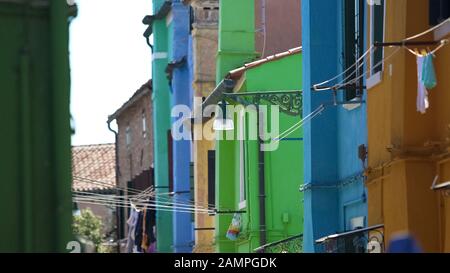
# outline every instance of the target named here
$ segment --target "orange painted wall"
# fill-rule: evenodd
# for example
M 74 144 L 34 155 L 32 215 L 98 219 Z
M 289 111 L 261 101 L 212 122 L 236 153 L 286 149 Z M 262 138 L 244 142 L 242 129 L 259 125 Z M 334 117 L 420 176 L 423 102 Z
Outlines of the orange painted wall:
M 417 238 L 426 252 L 450 252 L 450 203 L 449 198 L 444 191 L 432 191 L 430 187 L 438 170 L 441 175 L 439 182 L 450 181 L 450 164 L 441 164 L 437 163 L 449 155 L 450 119 L 450 79 L 448 75 L 450 66 L 450 45 L 436 53 L 435 68 L 437 72 L 438 86 L 430 92 L 430 108 L 425 115 L 416 112 L 417 80 L 416 57 L 407 51 L 402 49 L 385 63 L 382 80 L 379 84 L 368 90 L 368 163 L 369 167 L 367 183 L 368 195 L 369 225 L 385 223 L 385 238 L 387 243 L 396 232 L 409 231 Z M 428 1 L 418 0 L 397 0 L 395 1 L 386 1 L 385 41 L 398 41 L 428 29 Z M 424 146 L 431 141 L 442 143 L 432 152 Z M 385 48 L 385 57 L 391 54 L 397 48 Z M 434 39 L 432 33 L 419 39 L 428 40 Z

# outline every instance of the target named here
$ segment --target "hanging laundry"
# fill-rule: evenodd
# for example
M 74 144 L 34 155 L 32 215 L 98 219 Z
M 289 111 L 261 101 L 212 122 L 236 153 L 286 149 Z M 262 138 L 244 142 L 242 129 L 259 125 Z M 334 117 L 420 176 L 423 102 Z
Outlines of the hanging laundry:
M 128 220 L 127 221 L 128 226 L 127 245 L 126 244 L 127 252 L 129 253 L 133 253 L 133 248 L 135 244 L 135 231 L 136 225 L 139 215 L 138 210 L 137 212 L 134 208 L 130 208 L 130 215 Z
M 433 54 L 428 53 L 424 58 L 423 62 L 422 73 L 421 79 L 424 85 L 428 90 L 432 89 L 437 86 L 437 82 L 436 75 L 433 63 Z
M 142 252 L 142 246 L 141 248 L 142 243 L 143 227 L 143 217 L 144 215 L 142 211 L 138 213 L 138 219 L 136 223 L 135 234 L 135 245 L 137 249 L 138 252 Z
M 417 55 L 417 66 L 418 80 L 417 101 L 416 103 L 417 111 L 423 114 L 425 114 L 427 109 L 429 108 L 428 91 L 425 86 L 422 80 L 423 72 L 423 68 L 424 64 L 425 56 L 419 55 Z
M 148 253 L 148 250 L 152 243 L 156 241 L 156 238 L 154 234 L 155 218 L 155 214 L 153 210 L 144 210 L 142 237 L 142 241 L 141 246 L 144 252 Z
M 148 249 L 149 244 L 148 243 L 148 234 L 146 232 L 146 227 L 147 211 L 145 208 L 143 214 L 144 214 L 143 218 L 143 222 L 142 238 L 141 246 L 144 252 Z
M 240 214 L 236 213 L 235 213 L 233 217 L 232 221 L 228 229 L 226 236 L 229 239 L 233 241 L 236 240 L 241 230 L 241 219 Z
M 150 244 L 146 252 L 147 253 L 156 253 L 156 240 Z

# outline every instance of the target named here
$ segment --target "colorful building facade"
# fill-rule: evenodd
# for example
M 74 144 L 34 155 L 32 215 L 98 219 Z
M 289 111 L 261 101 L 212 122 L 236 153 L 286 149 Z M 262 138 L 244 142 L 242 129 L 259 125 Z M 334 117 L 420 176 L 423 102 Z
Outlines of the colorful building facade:
M 418 75 L 417 58 L 412 52 L 422 53 L 424 49 L 427 53 L 439 46 L 442 39 L 449 39 L 450 31 L 450 8 L 447 1 L 399 0 L 401 1 L 383 1 L 384 42 L 402 42 L 408 37 L 418 36 L 405 42 L 412 51 L 399 47 L 383 47 L 385 57 L 393 56 L 386 60 L 379 72 L 372 75 L 372 83 L 368 87 L 367 107 L 368 131 L 368 217 L 370 225 L 384 224 L 385 245 L 389 248 L 389 242 L 400 232 L 407 232 L 416 238 L 424 252 L 450 252 L 450 202 L 448 187 L 445 182 L 450 180 L 449 139 L 450 110 L 447 104 L 450 100 L 448 70 L 450 59 L 450 49 L 448 45 L 436 52 L 433 59 L 437 82 L 436 87 L 429 90 L 429 108 L 422 114 L 417 109 Z M 419 42 L 411 47 L 407 42 Z M 426 44 L 427 40 L 436 43 Z M 378 16 L 374 12 L 370 16 Z M 369 25 L 367 31 L 372 32 Z
M 164 202 L 167 200 L 160 197 L 168 194 L 170 182 L 169 155 L 169 139 L 171 127 L 170 105 L 171 97 L 171 93 L 169 83 L 165 71 L 169 62 L 169 30 L 166 22 L 168 14 L 171 8 L 171 3 L 161 0 L 155 0 L 153 3 L 153 16 L 148 16 L 144 18 L 144 22 L 150 25 L 146 32 L 148 40 L 151 33 L 153 33 L 153 44 L 150 44 L 152 49 L 152 73 L 153 91 L 152 95 L 153 113 L 154 151 L 154 165 L 155 185 L 156 201 Z M 173 247 L 172 211 L 168 211 L 156 210 L 156 230 L 157 252 L 173 252 Z
M 172 112 L 176 107 L 181 105 L 190 109 L 193 101 L 192 94 L 192 89 L 190 79 L 191 74 L 188 60 L 190 56 L 191 49 L 190 36 L 190 7 L 179 1 L 172 1 L 172 9 L 168 16 L 167 23 L 169 30 L 169 64 L 165 71 L 168 75 L 172 93 L 170 106 L 172 119 L 171 124 L 174 125 L 176 121 L 180 119 L 179 113 Z M 191 201 L 192 196 L 190 179 L 191 171 L 191 140 L 187 139 L 176 139 L 172 128 L 172 139 L 168 140 L 172 142 L 172 149 L 168 151 L 171 165 L 169 168 L 172 172 L 173 186 L 173 199 L 174 203 L 187 204 Z M 194 243 L 193 232 L 193 212 L 179 211 L 173 212 L 173 251 L 182 253 L 191 252 Z M 182 130 L 190 131 L 190 128 L 184 127 Z
M 0 53 L 0 80 L 1 84 L 0 103 L 2 125 L 0 165 L 1 180 L 0 189 L 0 211 L 7 221 L 0 226 L 0 230 L 5 234 L 0 240 L 0 252 L 66 252 L 67 244 L 75 238 L 72 234 L 71 159 L 70 91 L 69 38 L 69 22 L 78 14 L 76 5 L 68 5 L 66 1 L 52 1 L 42 5 L 35 5 L 30 2 L 16 1 L 1 1 L 0 6 L 0 31 L 3 37 L 10 37 L 2 42 Z
M 200 107 L 202 100 L 208 96 L 215 87 L 216 61 L 218 38 L 219 0 L 194 0 L 192 1 L 183 1 L 190 5 L 192 10 L 190 43 L 192 48 L 189 60 L 191 75 L 191 86 L 193 89 L 194 100 L 192 103 L 194 109 Z M 192 135 L 193 139 L 192 152 L 194 184 L 194 198 L 196 207 L 205 208 L 214 206 L 214 166 L 213 162 L 214 158 L 214 140 L 203 137 L 203 131 L 211 129 L 212 123 L 211 121 L 205 124 L 194 122 Z M 195 244 L 192 252 L 205 253 L 209 253 L 214 252 L 214 216 L 204 213 L 197 213 L 195 216 Z
M 240 211 L 241 229 L 235 244 L 235 251 L 242 253 L 254 252 L 258 248 L 267 244 L 289 238 L 301 234 L 303 229 L 303 221 L 302 194 L 299 190 L 303 173 L 303 134 L 300 128 L 288 133 L 284 133 L 301 120 L 301 75 L 301 48 L 296 48 L 289 51 L 281 53 L 250 63 L 229 73 L 226 77 L 236 83 L 232 95 L 225 96 L 234 103 L 237 110 L 234 122 L 235 128 L 234 155 L 228 161 L 234 163 L 236 170 L 234 174 L 230 173 L 228 177 L 228 187 L 232 189 L 234 202 L 229 204 L 230 208 L 235 211 Z M 257 124 L 263 126 L 258 130 L 267 130 L 272 136 L 260 136 L 263 140 L 259 140 L 251 135 L 257 133 Z M 283 104 L 276 100 L 287 99 L 286 94 L 291 91 L 298 91 L 298 93 L 289 93 L 292 108 L 283 108 Z M 253 102 L 258 96 L 263 98 L 254 105 Z M 268 147 L 264 152 L 262 144 Z M 274 115 L 274 111 L 280 111 L 278 115 Z M 277 106 L 279 110 L 275 110 L 272 106 Z M 267 111 L 261 109 L 266 106 Z
M 365 34 L 362 30 L 365 25 L 366 1 L 345 1 L 303 0 L 302 5 L 303 72 L 303 116 L 309 115 L 323 105 L 324 109 L 322 114 L 304 124 L 304 184 L 302 188 L 304 192 L 304 252 L 319 252 L 326 251 L 315 241 L 326 236 L 367 226 L 367 195 L 364 183 L 365 156 L 363 152 L 367 144 L 367 135 L 365 93 L 363 91 L 364 81 L 357 81 L 351 85 L 340 86 L 333 90 L 315 91 L 313 86 L 329 79 L 334 79 L 324 85 L 332 86 L 354 76 L 342 72 L 346 71 L 361 55 L 360 48 L 364 48 Z M 343 248 L 336 251 L 348 251 Z
M 237 116 L 233 117 L 235 126 L 231 134 L 235 136 L 233 140 L 217 138 L 221 132 L 216 131 L 215 159 L 215 203 L 217 211 L 215 219 L 215 240 L 216 252 L 253 252 L 257 247 L 302 232 L 302 219 L 300 199 L 301 193 L 291 191 L 300 185 L 298 178 L 302 176 L 301 157 L 301 139 L 299 135 L 294 142 L 280 144 L 281 150 L 276 152 L 260 153 L 257 140 L 237 141 L 239 132 L 248 132 L 237 127 L 244 124 L 253 125 L 249 120 L 240 122 Z M 226 98 L 226 93 L 245 93 L 271 91 L 299 90 L 301 86 L 301 60 L 299 52 L 282 54 L 286 58 L 269 57 L 258 62 L 262 66 L 245 69 L 254 65 L 251 61 L 264 54 L 264 46 L 261 47 L 262 51 L 258 52 L 255 36 L 260 35 L 255 29 L 255 17 L 261 11 L 255 11 L 255 1 L 220 1 L 219 36 L 216 82 L 217 86 L 214 91 L 204 102 L 204 106 L 218 103 L 222 98 Z M 272 159 L 280 157 L 290 158 L 290 152 L 296 152 L 291 163 L 295 166 L 298 162 L 297 171 L 287 176 L 285 185 L 278 187 L 274 181 L 279 181 L 278 172 L 282 171 L 286 165 L 277 165 L 282 163 Z M 229 240 L 226 235 L 234 214 L 240 215 L 241 223 L 240 232 L 237 241 Z M 295 118 L 281 117 L 281 127 L 291 125 Z M 234 79 L 232 70 L 240 68 L 241 74 Z M 283 202 L 277 199 L 288 192 Z M 262 168 L 261 160 L 269 162 Z M 268 188 L 266 193 L 260 192 L 263 188 Z M 271 42 L 267 34 L 267 43 Z

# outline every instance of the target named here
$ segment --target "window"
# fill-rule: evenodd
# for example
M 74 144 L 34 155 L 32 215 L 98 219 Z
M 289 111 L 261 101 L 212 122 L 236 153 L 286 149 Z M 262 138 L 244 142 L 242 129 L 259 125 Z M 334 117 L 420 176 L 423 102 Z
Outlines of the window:
M 246 149 L 245 140 L 245 112 L 246 111 L 242 110 L 239 115 L 239 128 L 238 132 L 239 148 L 239 209 L 242 209 L 246 207 L 246 199 L 245 166 L 245 147 Z
M 344 6 L 344 59 L 344 70 L 352 66 L 364 53 L 364 26 L 365 18 L 364 14 L 365 0 L 346 0 Z M 345 99 L 348 101 L 353 99 L 358 96 L 360 96 L 362 92 L 363 80 L 362 78 L 352 86 L 348 86 L 345 91 Z M 364 73 L 364 68 L 362 65 L 355 73 L 355 69 L 351 69 L 346 73 L 345 77 L 349 80 L 357 78 Z M 356 67 L 358 67 L 357 63 Z
M 195 20 L 195 14 L 194 9 L 191 5 L 189 8 L 189 17 L 190 15 L 189 19 L 190 31 L 189 33 L 191 34 L 193 29 L 193 27 Z
M 385 4 L 385 0 L 380 0 L 378 4 L 370 5 L 370 11 L 371 15 L 370 26 L 371 44 L 378 42 L 384 42 L 384 36 Z M 379 47 L 371 54 L 370 61 L 370 75 L 373 75 L 383 70 L 383 66 L 382 61 L 383 61 L 384 51 L 383 47 Z
M 147 136 L 147 130 L 146 121 L 145 110 L 142 110 L 142 127 L 143 137 L 146 138 Z
M 168 184 L 169 192 L 173 192 L 174 190 L 173 179 L 174 181 L 173 172 L 173 141 L 172 137 L 171 130 L 168 130 L 167 133 L 168 160 L 168 177 L 169 179 Z
M 213 150 L 209 150 L 208 153 L 208 204 L 216 206 L 215 205 L 215 151 Z
M 126 145 L 128 149 L 131 144 L 131 129 L 129 125 L 129 123 L 126 128 Z
M 450 1 L 446 0 L 429 0 L 429 23 L 432 27 L 433 26 L 437 25 L 442 22 L 446 19 L 450 17 Z

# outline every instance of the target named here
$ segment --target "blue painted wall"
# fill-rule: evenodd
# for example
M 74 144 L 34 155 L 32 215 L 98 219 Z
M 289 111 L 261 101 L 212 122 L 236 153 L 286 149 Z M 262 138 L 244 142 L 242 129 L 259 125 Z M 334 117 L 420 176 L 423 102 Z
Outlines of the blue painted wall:
M 357 216 L 367 216 L 367 209 L 365 199 L 365 191 L 362 179 L 349 180 L 355 175 L 363 171 L 362 163 L 358 157 L 358 145 L 367 143 L 366 108 L 364 104 L 359 108 L 349 111 L 340 106 L 330 106 L 319 116 L 304 126 L 304 156 L 305 168 L 304 217 L 305 221 L 304 232 L 304 252 L 317 252 L 320 248 L 315 244 L 315 240 L 324 236 L 344 231 L 348 228 L 350 219 Z M 333 98 L 330 92 L 314 92 L 310 90 L 312 85 L 334 77 L 343 71 L 343 45 L 342 0 L 303 0 L 302 5 L 303 68 L 303 116 L 307 115 L 316 109 L 320 104 L 333 102 Z M 338 100 L 343 101 L 344 92 L 339 92 Z
M 170 97 L 171 93 L 167 79 L 164 74 L 164 70 L 168 63 L 168 31 L 165 18 L 154 22 L 153 27 L 154 52 L 152 58 L 152 68 L 153 90 L 152 94 L 153 114 L 154 150 L 155 189 L 157 202 L 163 202 L 167 201 L 163 197 L 167 195 L 169 182 L 168 179 L 168 156 L 167 149 L 168 145 L 167 138 L 167 132 L 170 128 Z M 156 210 L 156 225 L 157 251 L 165 253 L 172 252 L 173 238 L 171 227 L 172 227 L 172 212 L 166 211 Z M 153 14 L 157 13 L 163 4 L 164 0 L 153 0 Z
M 173 140 L 173 179 L 174 201 L 177 203 L 187 203 L 191 200 L 190 177 L 191 145 L 189 140 Z M 189 34 L 190 26 L 189 7 L 183 4 L 179 1 L 175 1 L 172 5 L 172 21 L 171 25 L 172 31 L 172 48 L 169 57 L 171 62 L 180 61 L 183 57 L 187 59 L 189 51 Z M 174 244 L 173 246 L 174 252 L 181 253 L 191 252 L 193 243 L 192 221 L 192 217 L 191 213 L 181 212 L 175 212 L 173 215 L 173 232 Z M 182 66 L 174 69 L 172 81 L 172 106 L 179 105 L 185 105 L 191 108 L 191 103 L 192 99 L 189 66 L 187 62 Z M 172 122 L 178 120 L 178 117 L 173 117 Z

